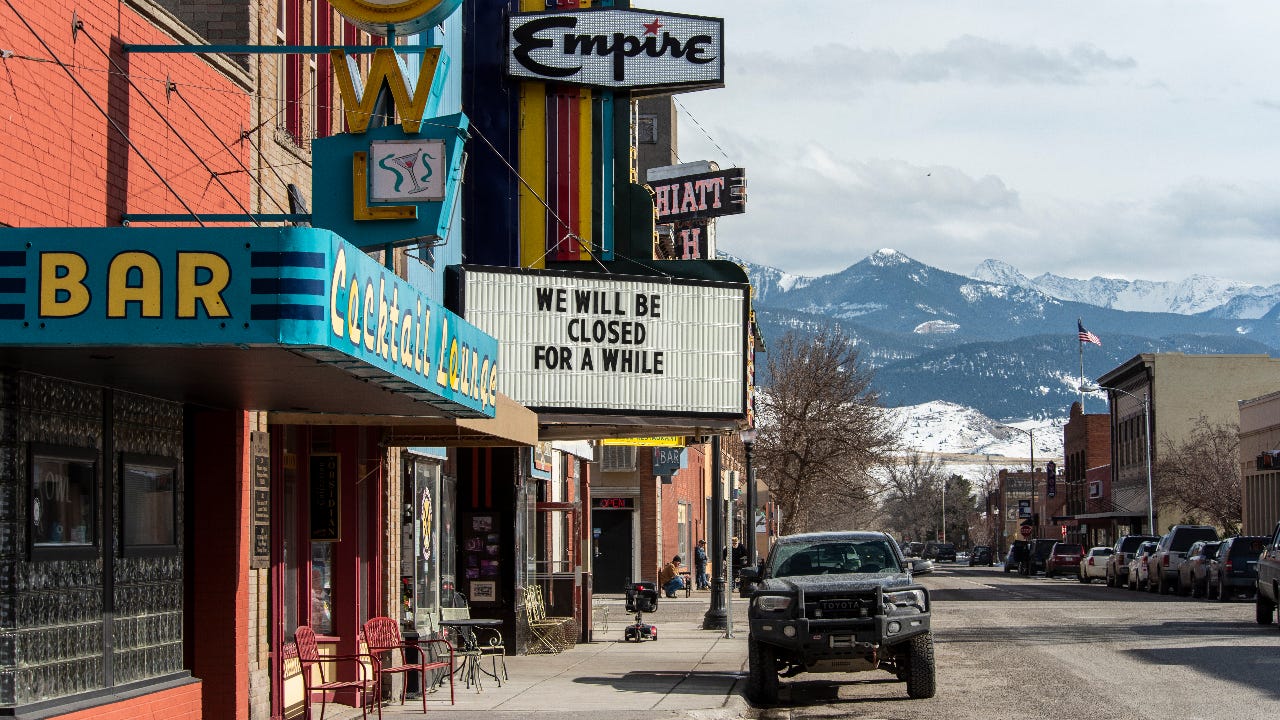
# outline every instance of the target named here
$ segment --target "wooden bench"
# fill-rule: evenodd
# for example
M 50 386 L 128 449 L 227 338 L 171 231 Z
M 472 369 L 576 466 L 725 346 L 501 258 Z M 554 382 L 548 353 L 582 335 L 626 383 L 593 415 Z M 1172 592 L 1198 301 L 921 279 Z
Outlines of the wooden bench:
M 549 653 L 556 654 L 571 647 L 576 643 L 577 621 L 575 617 L 559 616 L 547 616 L 545 604 L 540 585 L 532 584 L 525 588 L 525 606 L 527 622 L 534 641 L 528 650 L 529 654 Z

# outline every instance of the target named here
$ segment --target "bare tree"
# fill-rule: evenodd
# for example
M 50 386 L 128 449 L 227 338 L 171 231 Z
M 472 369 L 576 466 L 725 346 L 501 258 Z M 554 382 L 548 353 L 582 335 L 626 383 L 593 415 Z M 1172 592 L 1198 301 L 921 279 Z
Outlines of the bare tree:
M 1222 528 L 1229 535 L 1238 533 L 1242 517 L 1241 505 L 1242 499 L 1239 453 L 1238 426 L 1227 423 L 1212 423 L 1202 414 L 1185 439 L 1177 443 L 1167 436 L 1163 438 L 1153 480 L 1155 496 L 1163 504 L 1178 505 L 1185 514 L 1181 521 L 1195 522 L 1206 520 Z
M 870 386 L 872 374 L 861 367 L 857 348 L 839 328 L 825 328 L 805 337 L 789 332 L 768 352 L 769 388 L 761 393 L 759 405 L 760 429 L 754 448 L 756 458 L 780 510 L 783 534 L 828 529 L 848 529 L 863 521 L 875 511 L 875 496 L 880 487 L 873 477 L 875 469 L 884 465 L 897 435 Z
M 882 509 L 886 525 L 903 540 L 924 541 L 933 538 L 940 519 L 940 490 L 947 476 L 944 467 L 935 456 L 912 453 L 899 461 L 889 465 L 885 473 Z
M 998 502 L 993 507 L 992 498 L 999 497 L 999 470 L 990 463 L 974 488 L 975 496 L 975 510 L 969 526 L 969 537 L 974 544 L 987 544 L 992 546 L 994 552 L 998 552 L 1001 545 L 1002 519 L 998 512 Z M 989 507 L 996 509 L 996 513 L 984 512 Z

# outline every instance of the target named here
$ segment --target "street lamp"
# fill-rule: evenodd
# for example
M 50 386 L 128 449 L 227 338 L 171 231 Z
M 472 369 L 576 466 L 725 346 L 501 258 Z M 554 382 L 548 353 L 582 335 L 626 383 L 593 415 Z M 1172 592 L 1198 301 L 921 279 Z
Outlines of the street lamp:
M 1091 392 L 1102 390 L 1121 393 L 1141 403 L 1144 415 L 1145 436 L 1144 451 L 1146 466 L 1148 501 L 1148 531 L 1154 535 L 1155 531 L 1152 481 L 1151 426 L 1149 394 L 1145 391 L 1141 397 L 1120 388 L 1095 385 L 1083 385 L 1080 390 Z
M 746 508 L 745 538 L 746 542 L 745 547 L 749 565 L 754 565 L 756 561 L 757 542 L 755 517 L 757 500 L 756 493 L 756 486 L 752 461 L 752 452 L 753 444 L 757 436 L 757 430 L 753 427 L 740 431 L 740 438 L 744 447 L 746 482 L 747 486 L 745 502 Z

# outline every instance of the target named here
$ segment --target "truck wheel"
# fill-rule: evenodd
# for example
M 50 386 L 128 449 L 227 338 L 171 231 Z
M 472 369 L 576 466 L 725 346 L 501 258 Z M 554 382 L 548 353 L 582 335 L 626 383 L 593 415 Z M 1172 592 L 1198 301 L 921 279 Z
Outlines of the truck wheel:
M 908 642 L 907 654 L 909 667 L 907 682 L 908 697 L 915 699 L 932 698 L 936 692 L 936 677 L 934 651 L 934 646 L 931 633 L 912 637 Z
M 1255 593 L 1255 603 L 1256 623 L 1262 625 L 1271 625 L 1273 618 L 1273 613 L 1276 608 L 1275 604 L 1265 599 L 1260 591 Z
M 749 699 L 758 704 L 777 704 L 779 685 L 775 650 L 766 644 L 749 637 L 748 641 L 749 659 L 749 671 L 746 688 Z

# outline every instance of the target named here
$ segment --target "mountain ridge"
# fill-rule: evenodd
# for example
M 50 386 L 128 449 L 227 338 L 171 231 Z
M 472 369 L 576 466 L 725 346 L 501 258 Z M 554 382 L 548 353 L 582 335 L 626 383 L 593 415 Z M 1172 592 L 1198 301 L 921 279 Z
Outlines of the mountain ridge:
M 1077 283 L 1075 296 L 1108 302 L 1112 307 L 1058 297 L 1057 275 L 1030 280 L 1010 265 L 991 260 L 979 267 L 988 280 L 960 275 L 926 265 L 892 249 L 883 249 L 838 272 L 816 277 L 797 276 L 729 257 L 744 266 L 756 288 L 755 315 L 767 341 L 793 329 L 807 334 L 824 325 L 838 325 L 857 344 L 862 362 L 875 372 L 873 386 L 889 406 L 906 406 L 943 400 L 974 408 L 993 418 L 1065 417 L 1077 393 L 1082 359 L 1086 378 L 1097 377 L 1142 352 L 1176 352 L 1207 354 L 1276 354 L 1280 344 L 1280 307 L 1273 306 L 1258 318 L 1225 316 L 1226 305 L 1256 303 L 1270 289 L 1201 277 L 1182 283 L 1110 284 L 1095 282 L 1088 294 Z M 1102 347 L 1078 343 L 1075 323 L 1080 317 L 1087 328 L 1102 337 Z M 1119 304 L 1178 308 L 1183 312 L 1125 310 Z M 1051 293 L 1037 287 L 1041 278 L 1054 287 Z

